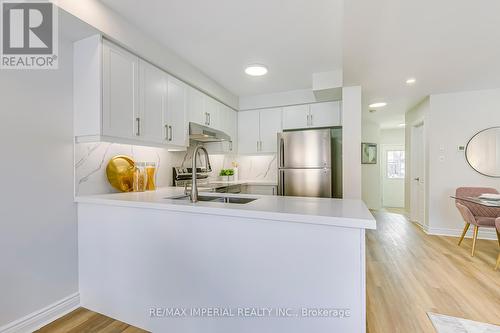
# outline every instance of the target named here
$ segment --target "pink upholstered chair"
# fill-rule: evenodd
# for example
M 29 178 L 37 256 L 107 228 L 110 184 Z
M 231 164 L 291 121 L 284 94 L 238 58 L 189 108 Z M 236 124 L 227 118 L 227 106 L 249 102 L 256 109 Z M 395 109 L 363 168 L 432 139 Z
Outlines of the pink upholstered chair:
M 500 218 L 497 218 L 495 222 L 496 228 L 497 237 L 500 245 Z M 500 253 L 499 253 L 496 264 L 495 269 L 496 271 L 500 266 Z
M 495 228 L 495 219 L 500 216 L 500 208 L 489 207 L 462 200 L 456 200 L 456 206 L 463 218 L 465 223 L 465 226 L 459 241 L 458 244 L 460 246 L 471 224 L 474 226 L 472 250 L 471 255 L 474 256 L 474 255 L 479 227 L 484 227 Z M 467 187 L 461 187 L 456 189 L 456 197 L 477 197 L 485 193 L 493 193 L 498 194 L 498 190 L 491 188 Z

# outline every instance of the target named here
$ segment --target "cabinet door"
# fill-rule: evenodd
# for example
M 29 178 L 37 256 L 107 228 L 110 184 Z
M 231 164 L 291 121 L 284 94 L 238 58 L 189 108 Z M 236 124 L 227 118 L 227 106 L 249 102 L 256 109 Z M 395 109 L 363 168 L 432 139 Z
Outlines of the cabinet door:
M 166 137 L 166 130 L 162 127 L 163 121 L 163 112 L 165 107 L 166 87 L 166 82 L 165 73 L 156 67 L 144 61 L 139 60 L 139 87 L 140 103 L 139 112 L 140 126 L 139 137 L 141 141 L 163 143 Z
M 205 95 L 205 111 L 207 114 L 207 122 L 206 126 L 208 126 L 215 129 L 221 129 L 221 124 L 219 118 L 219 107 L 220 103 L 214 99 L 210 97 Z
M 255 111 L 244 111 L 238 113 L 238 152 L 241 154 L 250 154 L 258 152 L 260 138 L 259 137 L 259 110 Z
M 125 138 L 132 138 L 136 139 L 140 134 L 141 127 L 139 115 L 138 76 L 138 57 L 111 43 L 104 41 L 103 44 L 103 113 L 102 117 L 103 135 Z
M 187 109 L 188 121 L 196 123 L 207 126 L 207 119 L 205 111 L 205 103 L 204 98 L 205 98 L 204 94 L 197 90 L 191 87 L 187 87 Z
M 295 106 L 283 107 L 283 129 L 292 129 L 307 128 L 309 123 L 309 105 L 299 105 Z
M 186 97 L 187 93 L 185 84 L 174 78 L 169 76 L 167 80 L 168 84 L 168 88 L 167 89 L 168 93 L 165 123 L 168 137 L 167 136 L 168 143 L 180 146 L 188 146 L 187 141 L 188 131 L 186 119 Z
M 340 114 L 340 102 L 334 101 L 335 102 L 316 103 L 310 105 L 310 127 L 324 127 L 339 126 L 341 125 Z
M 260 110 L 260 152 L 277 152 L 277 134 L 282 131 L 282 108 L 273 108 L 271 109 L 266 109 Z

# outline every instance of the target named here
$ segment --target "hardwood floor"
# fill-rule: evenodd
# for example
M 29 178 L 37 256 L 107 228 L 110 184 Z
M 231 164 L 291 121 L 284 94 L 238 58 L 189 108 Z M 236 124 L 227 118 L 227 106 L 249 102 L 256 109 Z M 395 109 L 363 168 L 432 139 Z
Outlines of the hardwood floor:
M 460 248 L 457 246 L 458 238 L 426 235 L 421 229 L 400 215 L 387 212 L 376 212 L 377 230 L 367 232 L 367 332 L 372 333 L 401 332 L 435 332 L 426 314 L 427 311 L 500 325 L 500 271 L 493 270 L 499 248 L 497 241 L 478 240 L 475 257 L 470 257 L 471 239 L 465 239 Z
M 435 332 L 426 314 L 427 311 L 500 325 L 500 271 L 493 270 L 499 249 L 498 243 L 493 241 L 478 240 L 475 257 L 470 257 L 471 239 L 464 240 L 461 247 L 457 246 L 458 238 L 433 236 L 426 235 L 420 228 L 406 220 L 404 216 L 387 211 L 374 213 L 377 219 L 377 230 L 367 232 L 367 333 L 410 332 Z M 145 331 L 88 310 L 80 308 L 37 331 L 41 333 L 78 333 L 82 332 L 97 333 L 141 333 Z
M 127 324 L 83 308 L 79 308 L 74 311 L 34 332 L 41 333 L 147 333 L 147 331 L 131 326 Z

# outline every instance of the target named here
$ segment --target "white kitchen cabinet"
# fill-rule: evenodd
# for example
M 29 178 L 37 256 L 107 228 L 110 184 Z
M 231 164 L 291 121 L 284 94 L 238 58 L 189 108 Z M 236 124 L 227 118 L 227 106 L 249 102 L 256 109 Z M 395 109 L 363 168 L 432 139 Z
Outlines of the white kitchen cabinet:
M 182 82 L 170 77 L 167 73 L 124 49 L 104 39 L 99 35 L 95 35 L 74 43 L 74 131 L 77 142 L 103 141 L 130 144 L 181 148 L 187 146 L 186 104 L 186 87 Z
M 250 154 L 258 152 L 260 137 L 259 131 L 260 123 L 260 111 L 240 111 L 238 114 L 238 154 Z
M 198 90 L 192 87 L 187 87 L 187 107 L 188 121 L 196 123 L 202 125 L 207 126 L 208 119 L 205 110 L 205 95 Z
M 139 64 L 139 99 L 140 103 L 139 112 L 137 116 L 138 126 L 136 135 L 140 141 L 161 143 L 167 140 L 167 130 L 162 126 L 167 94 L 167 83 L 166 74 L 158 68 L 140 59 Z
M 277 186 L 275 185 L 262 185 L 249 184 L 242 186 L 242 192 L 240 192 L 246 194 L 265 195 L 277 195 Z
M 330 102 L 308 104 L 285 107 L 283 109 L 283 129 L 294 129 L 315 128 L 324 127 L 341 126 L 341 119 L 340 102 L 336 101 Z
M 288 129 L 292 129 L 307 128 L 309 123 L 309 105 L 297 105 L 293 106 L 283 107 L 283 128 L 284 130 Z
M 171 76 L 168 76 L 167 81 L 167 106 L 164 112 L 163 120 L 167 142 L 173 145 L 180 146 L 188 146 L 188 124 L 186 120 L 187 85 Z
M 225 105 L 221 103 L 217 102 L 218 104 L 217 117 L 219 125 L 217 129 L 222 131 L 227 134 L 231 137 L 231 141 L 216 142 L 210 143 L 206 143 L 205 146 L 210 154 L 233 153 L 237 153 L 238 143 L 238 112 Z
M 115 45 L 104 40 L 102 48 L 102 57 L 103 55 L 102 68 L 102 134 L 107 136 L 134 139 L 141 134 L 141 121 L 139 113 L 139 94 L 138 85 L 139 61 L 138 57 L 127 51 Z
M 273 108 L 271 109 L 266 109 L 249 111 L 239 112 L 238 117 L 238 152 L 242 154 L 269 153 L 277 152 L 277 133 L 281 132 L 282 128 L 282 108 Z
M 341 124 L 340 101 L 334 101 L 332 102 L 316 103 L 310 105 L 310 118 L 309 127 L 325 127 L 340 126 Z
M 271 109 L 264 109 L 260 110 L 260 139 L 259 152 L 268 153 L 272 153 L 277 152 L 277 134 L 282 131 L 282 108 L 273 108 Z
M 216 129 L 221 130 L 221 123 L 219 115 L 219 105 L 220 103 L 214 99 L 206 95 L 204 97 L 205 104 L 204 102 L 204 110 L 206 114 L 206 126 Z

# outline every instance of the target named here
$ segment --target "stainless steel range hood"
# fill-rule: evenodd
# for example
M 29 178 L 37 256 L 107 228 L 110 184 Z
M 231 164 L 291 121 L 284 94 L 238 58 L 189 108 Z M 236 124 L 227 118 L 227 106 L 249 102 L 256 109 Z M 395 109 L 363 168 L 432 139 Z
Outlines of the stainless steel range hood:
M 221 131 L 201 125 L 196 123 L 190 122 L 189 125 L 189 138 L 194 141 L 201 142 L 214 142 L 231 141 L 231 137 L 227 134 Z

